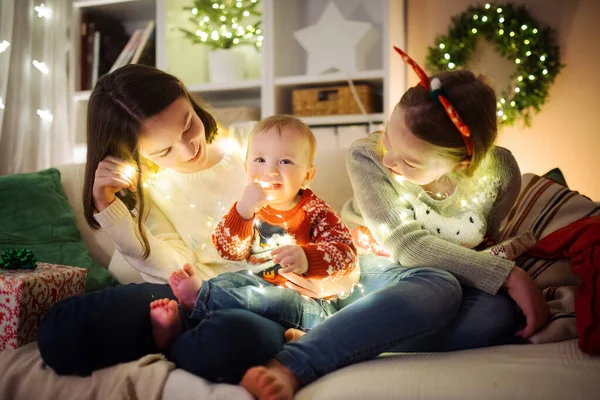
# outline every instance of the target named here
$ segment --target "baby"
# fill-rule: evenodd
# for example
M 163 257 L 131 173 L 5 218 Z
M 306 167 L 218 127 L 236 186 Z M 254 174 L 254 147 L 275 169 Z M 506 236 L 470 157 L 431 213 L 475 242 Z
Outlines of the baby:
M 349 273 L 357 266 L 357 252 L 349 230 L 338 215 L 322 200 L 306 187 L 315 175 L 316 140 L 310 128 L 297 118 L 285 115 L 276 115 L 260 121 L 250 133 L 245 164 L 248 182 L 240 198 L 218 224 L 213 233 L 213 243 L 222 257 L 229 260 L 246 260 L 252 275 L 245 271 L 224 274 L 204 282 L 189 264 L 172 274 L 169 283 L 183 310 L 191 313 L 191 319 L 201 319 L 210 311 L 222 308 L 244 308 L 280 322 L 298 320 L 298 315 L 279 315 L 289 309 L 297 313 L 298 307 L 280 307 L 281 302 L 317 302 L 297 295 L 291 301 L 288 291 L 272 290 L 280 286 L 294 287 L 285 276 L 294 273 L 309 278 L 334 280 Z M 151 313 L 157 346 L 163 351 L 174 338 L 173 328 L 164 341 L 166 322 L 178 319 L 177 302 L 168 300 L 157 300 L 151 304 Z M 306 329 L 319 322 L 318 318 L 311 318 L 311 324 L 298 324 Z M 265 311 L 265 302 L 273 304 L 273 314 Z M 180 323 L 175 331 L 181 332 Z M 257 286 L 264 290 L 255 292 Z

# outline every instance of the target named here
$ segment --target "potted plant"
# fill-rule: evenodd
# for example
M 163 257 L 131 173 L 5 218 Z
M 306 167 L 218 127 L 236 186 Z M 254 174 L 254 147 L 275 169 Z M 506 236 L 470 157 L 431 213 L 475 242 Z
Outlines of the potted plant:
M 211 82 L 224 82 L 244 79 L 246 74 L 246 65 L 243 52 L 231 51 L 240 45 L 252 45 L 258 50 L 262 44 L 263 38 L 260 26 L 261 22 L 260 18 L 262 14 L 258 11 L 260 0 L 194 0 L 192 6 L 187 6 L 183 9 L 190 13 L 189 20 L 194 28 L 190 29 L 179 28 L 193 43 L 208 45 L 212 49 L 208 54 L 209 77 Z

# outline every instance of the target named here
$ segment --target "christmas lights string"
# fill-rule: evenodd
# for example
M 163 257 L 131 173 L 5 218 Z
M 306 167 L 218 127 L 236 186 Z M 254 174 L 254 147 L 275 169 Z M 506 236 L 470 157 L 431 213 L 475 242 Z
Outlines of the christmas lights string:
M 196 208 L 196 204 L 183 200 L 175 199 L 171 195 L 160 188 L 155 182 L 158 176 L 165 172 L 159 171 L 158 173 L 154 173 L 142 183 L 142 187 L 146 189 L 150 187 L 158 194 L 162 196 L 168 200 L 177 204 L 182 204 L 193 209 Z M 121 174 L 129 180 L 135 175 L 142 176 L 142 172 L 137 170 L 133 165 L 127 165 Z M 228 141 L 226 153 L 224 157 L 230 157 L 235 151 L 239 151 L 239 147 L 232 139 L 227 139 Z M 215 226 L 215 218 L 203 213 L 202 215 L 207 222 L 207 226 L 212 230 Z M 265 286 L 261 283 L 262 279 L 258 277 L 251 269 L 247 268 L 247 273 L 255 278 L 260 290 L 264 289 Z M 213 200 L 224 214 L 227 210 L 222 200 L 217 198 L 213 192 Z M 364 297 L 365 295 L 363 284 L 358 283 L 353 285 L 348 294 L 348 296 L 352 294 L 357 286 Z M 262 235 L 259 229 L 256 229 L 261 238 L 271 246 L 275 244 L 273 238 L 268 238 Z M 280 219 L 285 229 L 288 229 L 288 224 L 282 214 L 274 214 Z M 288 234 L 289 239 L 285 239 L 285 244 L 295 244 L 294 238 Z M 257 181 L 264 188 L 270 187 L 270 183 Z M 346 296 L 346 292 L 343 291 L 338 295 L 343 298 Z M 260 226 L 261 222 L 257 219 L 254 223 L 255 226 Z M 206 243 L 201 244 L 202 252 L 206 247 Z M 319 304 L 323 301 L 330 303 L 332 300 L 321 300 Z M 214 260 L 212 261 L 219 264 L 222 260 Z M 322 294 L 325 288 L 320 287 Z M 244 264 L 249 265 L 246 259 Z M 306 299 L 310 297 L 302 295 Z M 286 287 L 278 286 L 282 289 Z M 322 309 L 326 314 L 326 309 Z
M 38 18 L 47 20 L 51 19 L 52 13 L 52 9 L 48 7 L 43 3 L 40 3 L 40 5 L 33 8 L 33 9 L 37 14 Z M 43 120 L 49 122 L 53 122 L 53 116 L 50 110 L 41 108 L 36 110 L 36 114 Z M 44 75 L 48 75 L 50 71 L 46 64 L 42 61 L 34 60 L 32 61 L 32 65 Z M 0 54 L 5 53 L 12 44 L 6 40 L 0 40 Z M 1 96 L 0 99 L 0 110 L 7 108 Z

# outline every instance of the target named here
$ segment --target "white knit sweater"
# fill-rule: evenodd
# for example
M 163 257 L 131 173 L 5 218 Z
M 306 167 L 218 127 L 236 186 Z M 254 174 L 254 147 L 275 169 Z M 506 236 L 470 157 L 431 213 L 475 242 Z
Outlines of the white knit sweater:
M 209 169 L 194 173 L 184 174 L 169 170 L 160 171 L 147 190 L 149 202 L 149 212 L 144 224 L 151 251 L 148 259 L 143 259 L 142 245 L 136 234 L 136 218 L 118 198 L 107 208 L 95 216 L 101 227 L 113 240 L 118 251 L 122 253 L 131 266 L 143 274 L 144 279 L 150 282 L 163 283 L 167 281 L 173 271 L 180 269 L 184 263 L 193 263 L 204 279 L 211 278 L 223 272 L 240 270 L 245 264 L 222 260 L 211 242 L 211 231 L 220 219 L 240 196 L 246 181 L 244 163 L 238 151 L 232 150 L 217 164 Z
M 367 226 L 379 244 L 389 251 L 393 259 L 406 267 L 434 267 L 452 272 L 463 284 L 494 294 L 499 290 L 513 266 L 513 262 L 482 252 L 472 250 L 488 235 L 497 240 L 500 224 L 516 200 L 520 189 L 521 178 L 518 166 L 510 151 L 499 147 L 494 147 L 478 169 L 472 179 L 476 184 L 469 187 L 459 185 L 450 196 L 444 199 L 433 198 L 419 186 L 406 181 L 398 182 L 395 177 L 382 163 L 382 156 L 378 144 L 382 134 L 376 133 L 353 144 L 347 158 L 347 165 L 355 196 L 343 209 L 342 216 L 350 226 L 362 225 Z

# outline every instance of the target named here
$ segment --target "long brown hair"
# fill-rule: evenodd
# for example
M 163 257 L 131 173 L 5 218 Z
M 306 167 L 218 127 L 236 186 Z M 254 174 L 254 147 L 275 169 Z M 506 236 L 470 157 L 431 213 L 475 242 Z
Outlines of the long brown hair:
M 105 75 L 99 79 L 90 97 L 87 114 L 87 157 L 83 195 L 83 210 L 88 225 L 93 229 L 101 228 L 94 217 L 93 188 L 95 173 L 99 163 L 107 156 L 114 156 L 135 164 L 137 171 L 142 171 L 142 163 L 146 164 L 138 151 L 138 141 L 144 120 L 158 114 L 179 98 L 183 97 L 189 100 L 205 128 L 207 143 L 212 142 L 217 134 L 217 124 L 212 116 L 193 99 L 181 81 L 175 77 L 158 69 L 138 64 L 130 64 Z M 142 226 L 144 218 L 147 214 L 142 183 L 142 179 L 138 179 L 137 189 L 136 193 L 126 190 L 116 194 L 130 210 L 137 209 L 137 230 L 144 249 L 144 259 L 150 254 L 149 242 Z
M 436 74 L 429 79 L 439 78 L 450 102 L 470 129 L 473 142 L 473 153 L 468 167 L 458 173 L 471 178 L 496 140 L 497 132 L 496 97 L 493 89 L 485 82 L 485 78 L 481 76 L 477 77 L 471 72 L 466 70 L 458 70 Z M 407 126 L 417 137 L 436 146 L 441 156 L 448 158 L 457 163 L 468 158 L 466 147 L 460 134 L 442 106 L 433 100 L 427 90 L 420 86 L 416 86 L 409 89 L 402 97 L 398 104 L 405 112 Z

